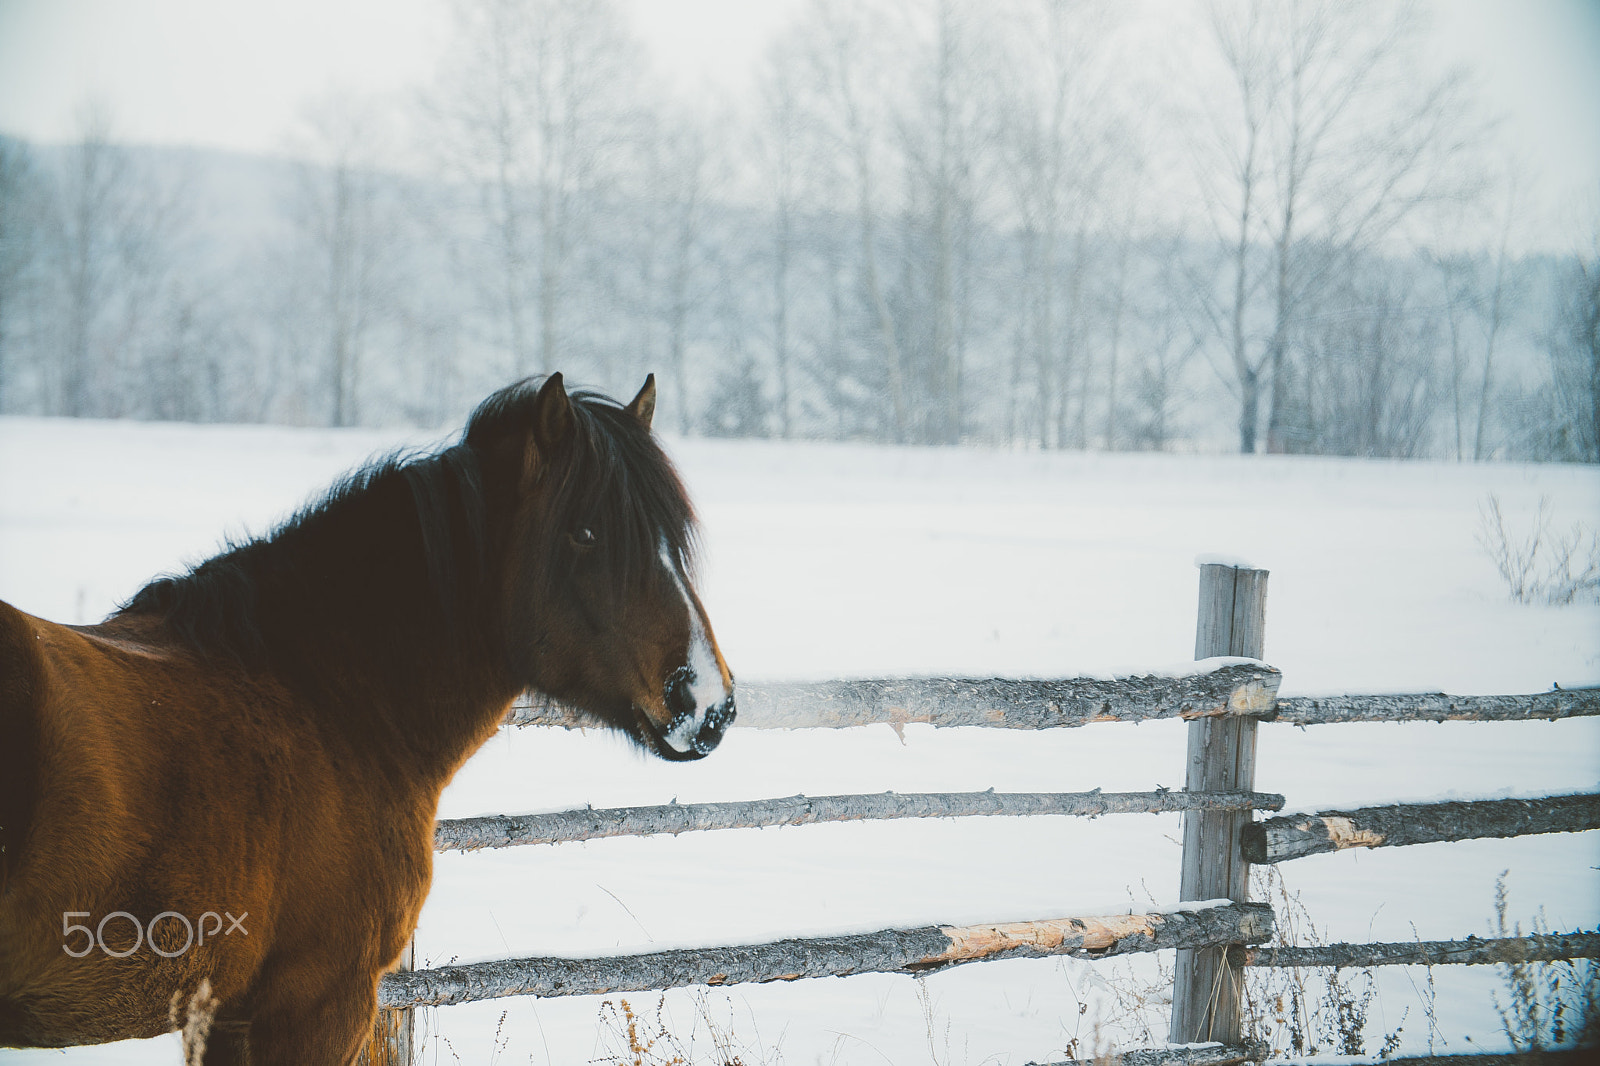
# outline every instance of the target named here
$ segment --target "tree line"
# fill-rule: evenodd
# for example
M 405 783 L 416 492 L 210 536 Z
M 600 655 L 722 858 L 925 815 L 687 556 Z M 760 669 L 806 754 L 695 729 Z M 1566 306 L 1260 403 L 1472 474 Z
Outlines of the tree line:
M 690 99 L 653 76 L 618 7 L 600 0 L 457 0 L 453 36 L 436 77 L 394 108 L 345 96 L 310 104 L 285 160 L 120 145 L 104 111 L 85 110 L 76 144 L 51 148 L 0 138 L 0 412 L 335 425 L 450 422 L 488 389 L 513 377 L 555 370 L 619 393 L 653 370 L 663 379 L 661 424 L 682 433 L 947 444 L 993 442 L 1044 448 L 1179 449 L 1600 461 L 1600 238 L 1567 255 L 1517 253 L 1513 239 L 1524 206 L 1513 167 L 1487 164 L 1488 119 L 1464 70 L 1427 71 L 1416 13 L 1390 4 L 1241 0 L 1195 9 L 1188 69 L 1156 82 L 1129 54 L 1159 41 L 1113 4 L 1088 0 L 812 0 L 762 59 L 748 100 Z

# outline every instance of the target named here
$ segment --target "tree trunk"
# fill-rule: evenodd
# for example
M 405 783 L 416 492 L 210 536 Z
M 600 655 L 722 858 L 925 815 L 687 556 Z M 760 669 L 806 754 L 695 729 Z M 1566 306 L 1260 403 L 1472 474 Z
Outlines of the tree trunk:
M 1256 439 L 1259 416 L 1259 374 L 1252 369 L 1246 368 L 1240 372 L 1239 383 L 1241 394 L 1241 410 L 1239 424 L 1240 453 L 1248 455 L 1256 451 Z

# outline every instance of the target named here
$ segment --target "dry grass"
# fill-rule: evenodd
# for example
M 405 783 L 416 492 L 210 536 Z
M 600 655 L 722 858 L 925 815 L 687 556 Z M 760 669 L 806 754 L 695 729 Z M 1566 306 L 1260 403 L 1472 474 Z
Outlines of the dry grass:
M 764 1047 L 757 1030 L 753 1046 L 736 1033 L 733 1003 L 725 997 L 717 1004 L 703 988 L 692 995 L 693 1014 L 687 1027 L 677 1024 L 668 1007 L 666 994 L 660 994 L 654 1007 L 637 1011 L 628 999 L 604 1000 L 599 1012 L 598 1055 L 589 1061 L 598 1066 L 780 1066 L 781 1046 Z
M 1243 1011 L 1247 1037 L 1269 1046 L 1273 1057 L 1314 1055 L 1324 1053 L 1354 1056 L 1368 1055 L 1366 1029 L 1377 986 L 1371 968 L 1341 970 L 1333 967 L 1256 968 L 1246 971 Z M 1325 931 L 1316 927 L 1298 893 L 1290 890 L 1276 866 L 1256 866 L 1252 871 L 1252 897 L 1271 902 L 1277 915 L 1277 946 L 1314 946 L 1326 943 Z M 1377 1054 L 1386 1059 L 1397 1048 L 1407 1015 L 1403 1015 L 1400 1024 L 1380 1039 Z
M 1565 532 L 1556 529 L 1550 514 L 1550 499 L 1542 497 L 1532 524 L 1524 529 L 1509 526 L 1497 497 L 1490 493 L 1480 507 L 1479 543 L 1494 563 L 1515 602 L 1563 605 L 1600 599 L 1600 533 L 1578 522 Z
M 1494 994 L 1493 1002 L 1504 1032 L 1516 1053 L 1524 1054 L 1569 1047 L 1600 1047 L 1600 988 L 1595 960 L 1569 960 L 1557 962 L 1503 964 L 1500 968 L 1504 995 Z M 1495 893 L 1496 930 L 1499 937 L 1522 937 L 1521 922 L 1507 924 L 1508 908 L 1505 881 L 1508 870 L 1496 878 Z M 1550 934 L 1542 910 L 1531 920 L 1529 936 L 1537 938 Z

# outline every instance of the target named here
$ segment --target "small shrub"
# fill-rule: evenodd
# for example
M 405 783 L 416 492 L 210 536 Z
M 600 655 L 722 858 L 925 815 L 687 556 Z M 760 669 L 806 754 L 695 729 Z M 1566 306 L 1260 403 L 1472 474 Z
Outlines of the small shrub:
M 1269 1046 L 1272 1057 L 1314 1055 L 1322 1053 L 1364 1057 L 1369 1010 L 1377 990 L 1371 967 L 1357 970 L 1331 967 L 1261 967 L 1246 972 L 1243 1009 L 1247 1038 Z M 1298 894 L 1289 890 L 1280 871 L 1274 866 L 1257 866 L 1252 871 L 1252 898 L 1271 901 L 1277 915 L 1277 946 L 1314 946 L 1326 943 L 1323 933 L 1316 928 Z M 1402 1014 L 1401 1024 L 1381 1038 L 1379 1054 L 1386 1059 L 1398 1046 L 1405 1018 Z
M 753 1049 L 735 1034 L 731 1001 L 724 1001 L 725 1012 L 714 1007 L 708 994 L 702 989 L 693 996 L 694 1015 L 686 1029 L 675 1027 L 663 992 L 652 1010 L 636 1012 L 627 998 L 602 1002 L 599 1015 L 600 1028 L 597 1038 L 599 1054 L 589 1061 L 598 1066 L 775 1066 L 782 1061 L 780 1048 L 763 1049 L 758 1042 Z
M 1532 525 L 1524 531 L 1509 527 L 1499 500 L 1490 493 L 1480 507 L 1479 543 L 1495 565 L 1515 602 L 1560 605 L 1600 598 L 1600 533 L 1577 522 L 1564 534 L 1553 527 L 1548 497 L 1542 498 Z
M 1600 1046 L 1600 988 L 1594 960 L 1568 960 L 1557 962 L 1510 963 L 1500 965 L 1505 1000 L 1495 993 L 1492 1000 L 1504 1031 L 1515 1052 L 1525 1054 L 1560 1048 Z M 1523 936 L 1520 923 L 1507 926 L 1506 870 L 1495 881 L 1496 934 L 1503 938 Z M 1532 919 L 1530 936 L 1536 938 L 1550 935 L 1542 911 Z

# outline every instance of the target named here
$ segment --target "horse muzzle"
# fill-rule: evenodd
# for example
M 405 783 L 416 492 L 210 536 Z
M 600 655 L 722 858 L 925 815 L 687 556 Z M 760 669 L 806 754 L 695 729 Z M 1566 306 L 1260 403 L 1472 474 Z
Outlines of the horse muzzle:
M 664 701 L 672 716 L 666 729 L 660 732 L 661 754 L 668 759 L 699 759 L 710 753 L 719 744 L 726 729 L 736 717 L 735 701 L 731 686 L 725 688 L 720 683 L 705 685 L 692 667 L 684 666 L 675 671 L 667 680 L 663 693 Z

